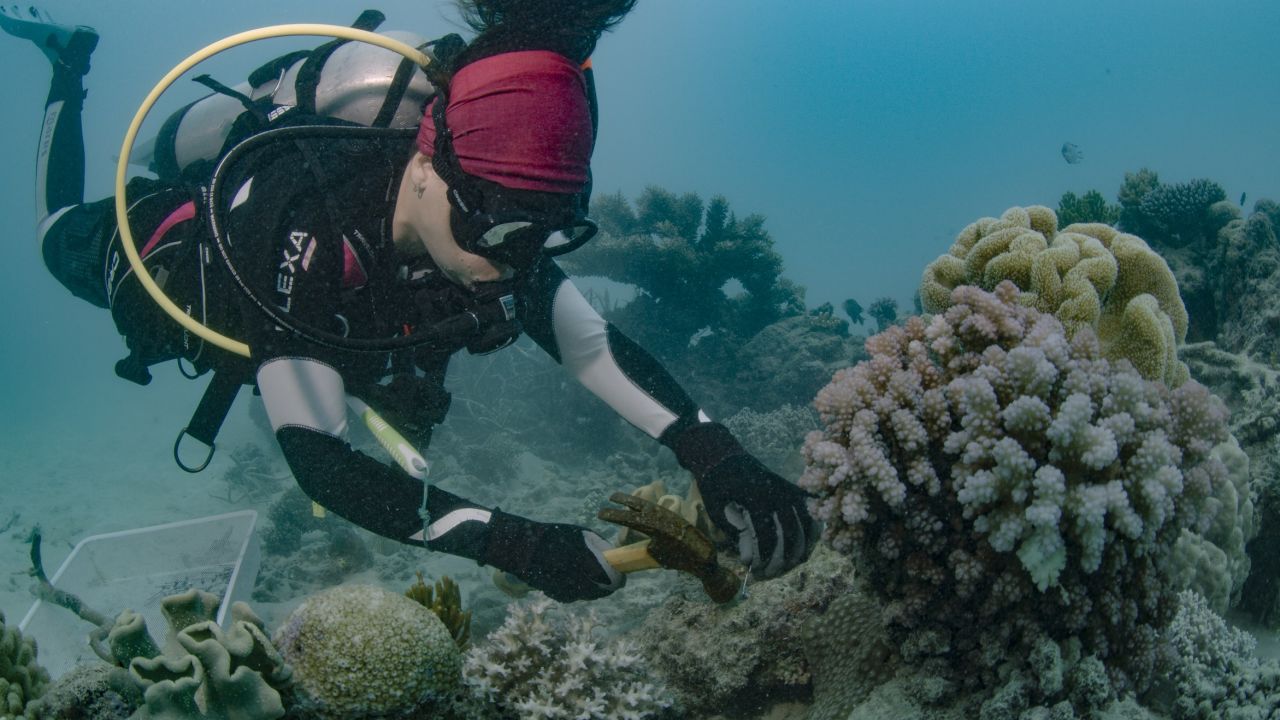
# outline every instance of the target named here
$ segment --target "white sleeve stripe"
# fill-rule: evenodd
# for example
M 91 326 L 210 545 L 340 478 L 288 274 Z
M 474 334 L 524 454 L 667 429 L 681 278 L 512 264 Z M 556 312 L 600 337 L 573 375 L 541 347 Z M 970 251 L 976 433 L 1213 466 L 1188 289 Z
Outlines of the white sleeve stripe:
M 620 367 L 608 345 L 607 324 L 571 282 L 563 282 L 557 290 L 552 309 L 553 331 L 563 364 L 582 384 L 608 404 L 626 420 L 656 439 L 677 419 L 676 415 L 637 385 Z
M 264 363 L 259 369 L 257 375 L 258 386 L 274 432 L 285 426 L 305 427 L 343 440 L 347 438 L 347 410 L 344 385 L 341 375 L 332 367 L 317 360 L 302 358 L 278 358 Z
M 472 521 L 478 521 L 487 525 L 491 518 L 491 511 L 474 508 L 462 508 L 448 513 L 428 526 L 426 530 L 426 540 L 432 541 L 446 534 L 465 522 Z
M 237 191 L 230 205 L 229 210 L 234 210 L 249 199 L 253 178 L 251 176 Z

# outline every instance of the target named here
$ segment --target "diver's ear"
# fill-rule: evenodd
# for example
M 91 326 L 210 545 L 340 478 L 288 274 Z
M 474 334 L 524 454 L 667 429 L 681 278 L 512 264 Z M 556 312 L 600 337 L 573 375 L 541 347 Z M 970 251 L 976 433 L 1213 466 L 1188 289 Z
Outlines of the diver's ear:
M 429 187 L 437 177 L 432 165 L 431 158 L 419 152 L 415 152 L 410 161 L 408 168 L 409 179 L 415 189 Z M 421 193 L 417 193 L 420 198 Z

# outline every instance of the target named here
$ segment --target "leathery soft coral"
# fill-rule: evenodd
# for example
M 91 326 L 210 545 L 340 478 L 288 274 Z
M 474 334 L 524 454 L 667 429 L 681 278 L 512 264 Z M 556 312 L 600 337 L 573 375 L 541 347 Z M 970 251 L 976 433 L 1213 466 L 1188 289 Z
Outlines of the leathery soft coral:
M 574 719 L 579 720 L 641 720 L 662 717 L 673 705 L 670 692 L 652 679 L 638 646 L 624 640 L 607 641 L 593 636 L 598 623 L 592 613 L 573 614 L 539 593 L 528 602 L 511 604 L 504 624 L 464 654 L 464 680 L 473 699 L 467 717 Z
M 1045 634 L 1059 642 L 1078 636 L 1084 653 L 1102 658 L 1117 689 L 1148 684 L 1159 630 L 1171 617 L 1180 580 L 1174 548 L 1182 535 L 1206 533 L 1223 510 L 1214 490 L 1231 479 L 1212 449 L 1228 438 L 1225 405 L 1201 386 L 1191 381 L 1174 390 L 1142 378 L 1127 361 L 1107 361 L 1091 328 L 1080 328 L 1069 341 L 1058 318 L 1018 302 L 1019 289 L 1006 280 L 991 293 L 969 285 L 954 289 L 947 311 L 927 320 L 916 317 L 867 340 L 870 359 L 838 373 L 814 401 L 826 429 L 809 434 L 804 449 L 807 466 L 799 484 L 813 494 L 811 513 L 825 524 L 824 539 L 861 562 L 885 605 L 889 630 L 906 658 L 953 664 L 957 681 L 994 687 L 996 666 L 1027 651 L 1031 638 Z

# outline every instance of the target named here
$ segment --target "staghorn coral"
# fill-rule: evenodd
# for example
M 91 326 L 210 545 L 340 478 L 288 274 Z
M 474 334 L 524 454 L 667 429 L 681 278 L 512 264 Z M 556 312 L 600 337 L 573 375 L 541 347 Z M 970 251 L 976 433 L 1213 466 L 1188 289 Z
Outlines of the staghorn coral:
M 651 673 L 634 643 L 625 640 L 601 641 L 593 636 L 598 623 L 593 614 L 577 615 L 555 605 L 540 592 L 527 602 L 511 604 L 505 624 L 465 653 L 464 680 L 472 696 L 467 716 L 471 718 L 534 718 L 590 720 L 640 720 L 661 717 L 673 706 L 669 691 L 652 680 Z
M 20 717 L 35 717 L 40 699 L 49 684 L 49 675 L 37 662 L 37 647 L 34 640 L 23 636 L 18 629 L 7 625 L 4 614 L 0 611 L 0 715 Z
M 1187 379 L 1187 370 L 1176 357 L 1177 346 L 1187 337 L 1187 313 L 1168 265 L 1140 238 L 1099 223 L 1071 225 L 1059 230 L 1056 214 L 1045 206 L 1011 207 L 999 218 L 981 218 L 960 232 L 949 251 L 925 268 L 920 293 L 923 309 L 934 314 L 944 311 L 951 303 L 951 290 L 961 285 L 976 285 L 989 290 L 1008 279 L 1021 291 L 1020 303 L 1057 316 L 1071 336 L 1085 326 L 1094 329 L 1106 358 L 1129 360 L 1143 376 L 1175 387 Z
M 349 719 L 413 712 L 422 708 L 438 708 L 458 688 L 461 659 L 457 645 L 442 621 L 430 610 L 403 595 L 366 585 L 343 585 L 310 596 L 286 619 L 273 638 L 285 659 L 294 667 L 299 707 L 319 718 Z
M 996 688 L 995 667 L 1026 654 L 1031 639 L 1045 633 L 1057 642 L 1078 636 L 1085 653 L 1103 660 L 1117 689 L 1149 683 L 1157 630 L 1171 617 L 1179 570 L 1173 548 L 1185 531 L 1204 537 L 1223 516 L 1220 498 L 1232 476 L 1212 450 L 1227 438 L 1225 406 L 1193 381 L 1173 391 L 1143 379 L 1126 363 L 1106 360 L 1091 330 L 1083 327 L 1070 342 L 1057 318 L 1021 304 L 1013 282 L 1001 282 L 993 294 L 967 285 L 954 290 L 951 307 L 928 325 L 919 317 L 866 341 L 872 359 L 840 372 L 815 400 L 826 430 L 809 434 L 804 450 L 808 466 L 799 484 L 814 495 L 810 511 L 826 524 L 823 537 L 838 550 L 855 555 L 885 606 L 886 624 L 904 656 L 917 662 L 949 658 L 961 681 Z

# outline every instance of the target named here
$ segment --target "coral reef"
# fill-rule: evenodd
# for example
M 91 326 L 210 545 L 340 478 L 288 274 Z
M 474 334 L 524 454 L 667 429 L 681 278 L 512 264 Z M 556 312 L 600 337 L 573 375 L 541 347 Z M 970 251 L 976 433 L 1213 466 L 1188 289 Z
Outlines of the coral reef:
M 696 194 L 679 196 L 651 186 L 636 201 L 634 211 L 621 195 L 599 197 L 592 209 L 602 228 L 601 236 L 584 248 L 562 259 L 567 270 L 576 274 L 606 277 L 638 288 L 636 299 L 606 316 L 663 361 L 684 357 L 694 336 L 710 336 L 705 341 L 732 349 L 772 322 L 804 311 L 803 291 L 782 277 L 782 261 L 760 215 L 738 218 L 719 195 L 705 205 Z
M 898 310 L 898 305 L 896 300 L 888 297 L 882 297 L 873 301 L 868 311 L 868 315 L 877 322 L 877 330 L 881 332 L 891 325 L 897 320 Z
M 464 680 L 472 695 L 467 718 L 556 718 L 586 720 L 640 720 L 663 717 L 673 704 L 669 692 L 653 680 L 651 672 L 635 645 L 625 640 L 603 641 L 593 636 L 598 624 L 593 614 L 570 614 L 539 593 L 527 602 L 511 604 L 505 624 L 465 653 Z
M 803 631 L 803 651 L 812 676 L 813 703 L 808 720 L 843 720 L 878 687 L 892 678 L 902 668 L 881 619 L 881 605 L 864 587 L 859 586 L 833 601 L 825 613 L 806 622 Z
M 1118 222 L 1120 214 L 1120 206 L 1108 204 L 1101 193 L 1096 190 L 1089 190 L 1079 197 L 1072 192 L 1065 192 L 1060 198 L 1057 210 L 1058 222 L 1063 226 L 1079 223 L 1101 223 L 1109 225 L 1113 225 Z
M 819 426 L 818 414 L 811 408 L 793 405 L 788 403 L 762 413 L 747 407 L 724 419 L 723 423 L 743 445 L 746 449 L 767 466 L 784 477 L 796 477 L 803 469 L 803 460 L 799 450 L 807 433 Z
M 1199 179 L 1183 183 L 1167 184 L 1160 182 L 1156 172 L 1144 168 L 1136 173 L 1126 173 L 1119 195 L 1121 207 L 1118 219 L 1124 231 L 1142 236 L 1152 243 L 1176 247 L 1212 241 L 1222 224 L 1220 216 L 1213 209 L 1214 205 L 1226 199 L 1225 191 L 1215 182 Z
M 423 574 L 418 571 L 416 583 L 405 592 L 406 596 L 430 610 L 442 621 L 459 648 L 465 649 L 470 639 L 471 612 L 462 610 L 461 592 L 457 583 L 448 576 L 443 576 L 435 581 L 434 586 L 427 586 Z
M 459 685 L 461 657 L 451 633 L 434 613 L 408 597 L 372 586 L 347 585 L 328 589 L 308 597 L 275 632 L 274 640 L 284 658 L 293 666 L 298 706 L 320 718 L 346 719 L 412 712 L 421 708 L 433 708 L 449 700 Z
M 161 608 L 171 631 L 161 654 L 150 657 L 142 655 L 128 659 L 129 674 L 143 694 L 143 702 L 134 717 L 138 719 L 174 720 L 196 718 L 237 718 L 241 720 L 270 720 L 285 714 L 283 693 L 288 693 L 293 673 L 266 637 L 262 621 L 242 602 L 232 606 L 233 620 L 226 633 L 214 620 L 219 600 L 207 592 L 192 590 L 162 600 Z M 149 639 L 138 615 L 123 612 L 111 640 L 113 652 L 123 662 L 131 649 L 153 653 L 157 644 Z
M 1280 294 L 1280 243 L 1276 241 L 1275 227 L 1280 218 L 1276 204 L 1266 199 L 1256 201 L 1253 212 L 1242 218 L 1242 208 L 1227 200 L 1218 184 L 1203 180 L 1174 185 L 1161 184 L 1155 172 L 1144 170 L 1126 175 L 1119 196 L 1124 208 L 1120 222 L 1123 231 L 1139 234 L 1166 260 L 1177 280 L 1189 316 L 1188 339 L 1194 342 L 1212 340 L 1230 352 L 1244 352 L 1274 365 L 1280 357 L 1280 311 L 1273 299 Z
M 1256 718 L 1264 720 L 1280 717 L 1280 662 L 1274 659 L 1263 661 L 1252 655 L 1257 640 L 1243 631 L 1229 626 L 1198 593 L 1187 591 L 1180 594 L 1177 614 L 1164 632 L 1167 649 L 1161 660 L 1162 685 L 1148 695 L 1149 704 L 1168 713 L 1176 720 L 1213 720 L 1219 718 Z
M 733 378 L 733 382 L 722 385 L 716 382 L 699 384 L 699 397 L 710 394 L 715 406 L 725 413 L 732 413 L 747 407 L 760 411 L 768 411 L 787 404 L 802 404 L 827 382 L 836 370 L 862 358 L 861 338 L 850 338 L 847 332 L 835 332 L 815 314 L 805 314 L 782 319 L 765 327 L 741 346 L 731 366 L 723 374 Z
M 983 218 L 963 229 L 948 252 L 925 268 L 920 294 L 925 311 L 939 314 L 949 306 L 952 288 L 968 284 L 990 289 L 1008 279 L 1021 291 L 1021 303 L 1055 315 L 1072 335 L 1085 326 L 1094 329 L 1107 359 L 1128 359 L 1144 377 L 1175 387 L 1187 379 L 1187 369 L 1177 360 L 1176 349 L 1187 333 L 1187 314 L 1170 268 L 1142 239 L 1102 224 L 1071 225 L 1059 231 L 1056 215 L 1047 207 L 1010 208 L 999 218 Z
M 1254 615 L 1257 620 L 1275 629 L 1280 629 L 1280 371 L 1245 356 L 1226 352 L 1210 342 L 1185 345 L 1180 354 L 1191 370 L 1193 376 L 1223 398 L 1232 411 L 1231 430 L 1250 459 L 1249 470 L 1257 498 L 1256 536 L 1248 540 L 1247 553 L 1252 562 L 1251 572 L 1241 591 L 1240 607 Z
M 37 662 L 37 647 L 34 640 L 24 637 L 17 628 L 8 626 L 2 612 L 0 612 L 0 715 L 22 716 L 33 717 L 40 697 L 44 694 L 50 679 L 48 674 Z
M 127 720 L 142 702 L 142 694 L 134 685 L 126 670 L 103 663 L 87 665 L 79 665 L 56 680 L 40 700 L 41 707 L 39 717 L 53 719 L 102 720 Z
M 810 620 L 825 624 L 827 606 L 851 590 L 854 572 L 850 560 L 819 546 L 809 560 L 784 576 L 752 585 L 746 598 L 728 606 L 715 605 L 700 595 L 673 597 L 649 613 L 640 631 L 633 634 L 644 654 L 676 695 L 680 709 L 686 714 L 759 711 L 764 704 L 807 695 L 812 675 L 805 654 L 814 632 Z M 849 643 L 846 635 L 840 642 Z
M 838 550 L 855 555 L 885 608 L 886 627 L 904 658 L 914 663 L 950 662 L 954 679 L 969 686 L 1000 687 L 996 668 L 1025 657 L 1042 634 L 1057 642 L 1080 641 L 1082 657 L 1097 656 L 1117 691 L 1150 683 L 1157 631 L 1172 617 L 1175 594 L 1188 577 L 1175 552 L 1179 539 L 1190 533 L 1208 549 L 1211 537 L 1241 538 L 1239 527 L 1218 532 L 1216 523 L 1240 521 L 1240 506 L 1226 512 L 1221 501 L 1237 487 L 1213 448 L 1228 439 L 1225 405 L 1196 382 L 1173 389 L 1143 379 L 1126 361 L 1108 362 L 1090 328 L 1081 327 L 1070 341 L 1057 318 L 1020 303 L 1018 287 L 1002 281 L 992 294 L 970 285 L 954 289 L 949 308 L 927 324 L 918 317 L 866 341 L 872 359 L 840 372 L 815 400 L 826 429 L 809 435 L 804 450 L 808 466 L 799 484 L 815 495 L 810 510 L 826 524 L 823 537 Z M 1048 695 L 1037 700 L 1070 699 Z

